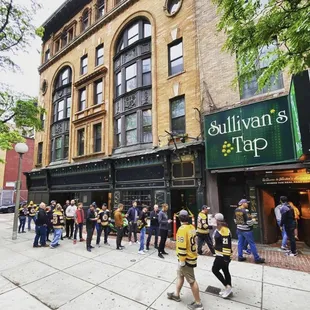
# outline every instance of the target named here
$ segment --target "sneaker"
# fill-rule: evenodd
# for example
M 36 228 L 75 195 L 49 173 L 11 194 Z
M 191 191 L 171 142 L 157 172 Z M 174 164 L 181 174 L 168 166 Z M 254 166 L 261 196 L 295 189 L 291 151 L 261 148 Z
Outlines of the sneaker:
M 168 253 L 164 251 L 163 250 L 162 254 L 167 255 L 169 255 L 169 253 Z
M 77 242 L 77 240 L 75 240 L 74 239 L 73 244 L 76 244 Z
M 22 233 L 26 233 L 26 231 L 22 231 Z
M 281 246 L 280 249 L 284 251 L 287 251 L 289 249 L 285 246 Z
M 232 293 L 232 288 L 231 287 L 227 287 L 224 291 L 222 295 L 223 298 L 225 299 L 229 297 Z
M 135 242 L 136 244 L 140 244 L 140 242 L 138 241 Z
M 42 246 L 40 245 L 33 245 L 33 248 L 40 248 Z
M 247 255 L 251 255 L 251 251 L 247 250 L 243 250 L 243 254 Z
M 46 245 L 41 245 L 41 247 L 49 247 L 49 245 L 45 244 Z
M 90 247 L 91 249 L 95 248 L 95 247 L 91 245 Z
M 141 251 L 138 251 L 138 254 L 145 255 L 145 253 L 142 249 Z
M 173 300 L 177 302 L 180 302 L 181 300 L 182 299 L 178 296 L 176 296 L 173 292 L 169 293 L 168 291 L 167 296 L 167 298 L 171 300 Z
M 146 247 L 146 251 L 149 251 L 149 247 Z
M 130 247 L 132 244 L 131 240 L 129 243 Z
M 292 253 L 290 250 L 288 253 L 286 253 L 287 256 L 294 257 L 298 255 L 296 251 L 296 253 Z
M 204 310 L 202 303 L 196 304 L 198 303 L 194 302 L 192 303 L 187 305 L 187 308 L 191 310 Z
M 219 292 L 219 296 L 222 296 L 226 289 L 225 287 L 224 289 L 223 289 Z
M 214 254 L 211 256 L 215 257 L 218 255 Z
M 111 245 L 107 242 L 106 242 L 103 244 L 109 246 Z
M 246 258 L 244 257 L 238 257 L 238 261 L 241 262 L 246 261 Z
M 87 251 L 90 252 L 91 252 L 91 248 L 87 248 Z
M 264 258 L 260 258 L 254 262 L 257 264 L 260 264 L 265 263 L 265 259 Z
M 121 245 L 119 246 L 123 249 L 125 249 L 125 246 Z
M 123 250 L 123 247 L 118 247 L 120 248 L 116 248 L 116 250 Z
M 164 259 L 164 257 L 162 253 L 158 253 L 158 257 L 159 257 L 163 259 Z
M 50 246 L 49 245 L 50 249 L 54 249 L 57 248 L 51 245 Z

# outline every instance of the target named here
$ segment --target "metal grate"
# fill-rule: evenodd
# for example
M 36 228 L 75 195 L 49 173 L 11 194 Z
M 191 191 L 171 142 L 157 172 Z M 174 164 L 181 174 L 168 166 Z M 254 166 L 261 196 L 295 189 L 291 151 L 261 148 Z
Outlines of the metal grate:
M 222 289 L 212 286 L 208 286 L 206 290 L 205 291 L 205 292 L 210 293 L 215 295 L 219 295 L 219 294 L 221 290 Z

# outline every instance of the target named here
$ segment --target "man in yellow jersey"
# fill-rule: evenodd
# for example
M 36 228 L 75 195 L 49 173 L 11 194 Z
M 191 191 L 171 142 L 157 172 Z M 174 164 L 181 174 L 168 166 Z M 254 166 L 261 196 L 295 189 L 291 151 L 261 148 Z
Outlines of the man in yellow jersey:
M 178 258 L 178 265 L 177 278 L 176 291 L 171 293 L 167 293 L 168 298 L 173 300 L 179 302 L 181 301 L 180 296 L 180 292 L 183 286 L 185 278 L 190 285 L 195 301 L 187 306 L 188 309 L 193 310 L 204 310 L 200 297 L 199 292 L 199 288 L 197 282 L 195 278 L 194 269 L 197 265 L 197 258 L 196 235 L 196 231 L 194 226 L 189 223 L 189 216 L 187 210 L 181 210 L 179 214 L 179 218 L 181 225 L 177 231 L 176 242 L 176 250 Z

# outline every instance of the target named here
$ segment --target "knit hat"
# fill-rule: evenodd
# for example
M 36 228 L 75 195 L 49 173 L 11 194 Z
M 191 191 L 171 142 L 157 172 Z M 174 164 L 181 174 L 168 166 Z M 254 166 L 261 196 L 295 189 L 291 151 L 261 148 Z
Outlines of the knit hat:
M 214 218 L 218 221 L 223 222 L 224 221 L 224 217 L 223 214 L 219 213 L 218 213 L 216 214 L 215 214 Z
M 183 209 L 183 211 L 182 209 L 179 213 L 179 217 L 180 215 L 183 216 L 188 216 L 188 212 L 187 211 Z

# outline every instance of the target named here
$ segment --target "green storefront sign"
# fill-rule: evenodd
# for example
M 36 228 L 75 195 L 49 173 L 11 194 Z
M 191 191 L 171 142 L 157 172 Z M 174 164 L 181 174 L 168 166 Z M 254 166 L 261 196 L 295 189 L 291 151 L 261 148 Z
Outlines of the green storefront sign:
M 298 135 L 299 130 L 296 103 L 297 102 L 291 99 L 295 97 L 291 94 L 290 101 L 288 96 L 273 99 L 257 103 L 251 104 L 205 116 L 204 124 L 205 128 L 206 154 L 206 162 L 209 169 L 259 165 L 292 161 L 296 159 L 298 155 L 295 147 L 299 144 Z M 294 112 L 294 105 L 296 109 Z

